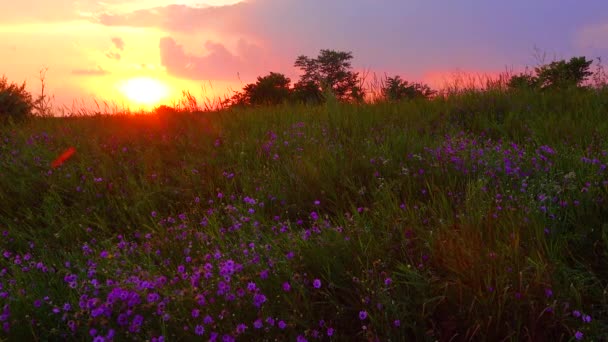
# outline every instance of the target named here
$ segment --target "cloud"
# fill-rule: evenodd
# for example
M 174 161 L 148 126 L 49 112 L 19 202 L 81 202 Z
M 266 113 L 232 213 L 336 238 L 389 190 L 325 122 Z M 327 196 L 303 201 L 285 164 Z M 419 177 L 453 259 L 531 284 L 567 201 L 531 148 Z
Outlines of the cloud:
M 123 40 L 121 38 L 117 37 L 113 37 L 112 40 L 112 41 L 117 49 L 121 51 L 125 50 L 124 49 L 125 44 Z
M 235 80 L 240 76 L 250 77 L 259 72 L 263 72 L 266 65 L 263 61 L 263 52 L 261 48 L 253 44 L 250 44 L 243 40 L 239 40 L 236 53 L 231 52 L 223 44 L 211 41 L 207 41 L 204 45 L 207 54 L 202 55 L 195 55 L 186 53 L 183 46 L 178 44 L 172 37 L 165 37 L 160 40 L 159 46 L 160 50 L 161 63 L 166 69 L 168 73 L 181 78 L 196 80 L 205 80 L 224 79 Z
M 78 69 L 72 70 L 72 74 L 74 75 L 81 76 L 105 76 L 111 74 L 110 72 L 105 70 L 99 66 L 95 69 Z
M 354 52 L 353 66 L 382 72 L 411 74 L 415 78 L 433 70 L 449 70 L 459 68 L 467 70 L 504 70 L 505 66 L 520 66 L 534 62 L 532 54 L 535 45 L 565 57 L 579 53 L 570 39 L 580 28 L 601 18 L 608 8 L 604 0 L 589 0 L 583 10 L 577 1 L 565 0 L 557 7 L 554 0 L 491 2 L 483 0 L 466 0 L 454 2 L 415 0 L 331 0 L 249 0 L 228 6 L 192 7 L 185 5 L 173 5 L 140 10 L 124 14 L 105 13 L 97 17 L 97 23 L 110 26 L 156 27 L 169 31 L 172 37 L 202 35 L 210 32 L 229 40 L 242 39 L 262 47 L 266 56 L 272 56 L 275 65 L 289 68 L 298 55 L 314 56 L 322 49 L 333 49 Z M 219 46 L 207 46 L 207 55 L 197 56 L 185 53 L 185 48 L 166 40 L 161 45 L 161 53 L 165 54 L 165 64 L 172 72 L 190 77 L 201 77 L 205 74 L 232 75 L 255 65 L 245 62 L 250 56 L 226 50 L 226 44 Z M 289 74 L 290 69 L 279 69 Z M 227 64 L 213 66 L 215 62 Z M 228 73 L 228 66 L 235 68 Z M 546 19 L 538 20 L 540 14 Z M 608 47 L 603 50 L 608 54 Z
M 228 30 L 231 26 L 235 25 L 235 20 L 242 19 L 241 15 L 246 12 L 250 4 L 245 2 L 224 6 L 192 7 L 185 5 L 174 4 L 168 6 L 137 10 L 126 14 L 119 14 L 103 13 L 97 16 L 94 21 L 107 26 L 159 27 L 177 31 L 190 31 L 207 27 L 212 27 L 217 29 Z
M 105 54 L 107 58 L 117 60 L 121 60 L 121 54 L 116 52 L 109 51 Z

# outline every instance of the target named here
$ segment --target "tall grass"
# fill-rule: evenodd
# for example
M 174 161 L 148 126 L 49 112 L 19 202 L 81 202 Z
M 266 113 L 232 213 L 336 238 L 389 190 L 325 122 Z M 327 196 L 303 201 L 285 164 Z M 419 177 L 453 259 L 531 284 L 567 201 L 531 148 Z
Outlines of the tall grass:
M 189 340 L 197 337 L 248 340 L 322 339 L 347 340 L 600 340 L 608 334 L 607 271 L 608 129 L 606 92 L 574 91 L 559 93 L 480 91 L 471 90 L 428 101 L 350 105 L 330 101 L 322 107 L 284 106 L 199 113 L 167 112 L 157 114 L 34 119 L 23 125 L 0 128 L 0 325 L 0 337 L 11 339 L 110 339 Z M 78 152 L 57 169 L 49 167 L 52 160 L 70 145 Z

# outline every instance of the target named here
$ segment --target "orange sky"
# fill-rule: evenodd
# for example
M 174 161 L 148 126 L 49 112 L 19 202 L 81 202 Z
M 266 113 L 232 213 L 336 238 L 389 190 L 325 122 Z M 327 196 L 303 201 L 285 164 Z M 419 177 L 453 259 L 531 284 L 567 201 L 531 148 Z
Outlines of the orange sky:
M 40 88 L 39 71 L 44 68 L 48 68 L 46 75 L 47 91 L 54 95 L 56 106 L 94 106 L 94 100 L 110 102 L 120 106 L 126 105 L 134 108 L 149 107 L 144 103 L 135 103 L 128 96 L 128 84 L 135 78 L 135 85 L 145 86 L 139 79 L 153 79 L 164 85 L 165 91 L 158 100 L 169 104 L 180 98 L 182 90 L 189 90 L 200 99 L 204 96 L 214 97 L 222 95 L 230 88 L 239 88 L 236 75 L 233 81 L 223 80 L 190 80 L 171 76 L 160 63 L 159 40 L 168 34 L 167 30 L 156 28 L 107 27 L 91 21 L 98 6 L 93 0 L 88 6 L 85 0 L 81 6 L 68 9 L 60 4 L 64 0 L 44 1 L 31 1 L 3 4 L 3 12 L 6 7 L 16 13 L 26 13 L 29 5 L 39 6 L 40 15 L 34 13 L 19 20 L 8 21 L 0 15 L 0 71 L 11 81 L 20 83 L 25 80 L 31 93 L 37 94 Z M 166 1 L 144 0 L 110 3 L 102 10 L 119 13 L 166 4 Z M 224 5 L 237 2 L 233 0 L 216 0 L 206 2 L 215 5 Z M 42 13 L 44 6 L 57 6 L 63 9 L 46 13 Z M 182 5 L 189 1 L 181 1 Z
M 160 0 L 22 0 L 3 3 L 0 13 L 0 73 L 15 82 L 27 81 L 29 90 L 35 94 L 39 91 L 38 72 L 47 67 L 46 83 L 58 106 L 69 106 L 76 100 L 80 106 L 104 100 L 137 108 L 136 99 L 170 104 L 180 97 L 182 90 L 188 90 L 198 98 L 222 96 L 271 71 L 284 73 L 295 81 L 298 77 L 292 63 L 298 55 L 316 56 L 319 50 L 325 48 L 354 52 L 353 66 L 358 70 L 371 70 L 379 75 L 398 74 L 411 81 L 423 81 L 438 87 L 455 72 L 496 74 L 507 69 L 519 70 L 538 63 L 538 56 L 534 56 L 534 46 L 547 53 L 547 60 L 583 55 L 593 58 L 608 55 L 608 4 L 603 0 L 589 0 L 583 7 L 575 0 L 556 1 L 552 0 L 493 2 L 482 0 L 465 0 L 458 2 L 442 2 L 422 0 L 246 0 L 201 0 L 164 1 Z

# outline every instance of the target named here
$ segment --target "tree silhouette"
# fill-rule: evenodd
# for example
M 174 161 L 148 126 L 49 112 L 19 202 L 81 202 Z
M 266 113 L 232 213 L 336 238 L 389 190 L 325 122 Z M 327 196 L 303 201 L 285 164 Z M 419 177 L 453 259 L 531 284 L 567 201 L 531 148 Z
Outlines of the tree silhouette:
M 229 100 L 227 104 L 234 105 L 274 105 L 289 101 L 291 94 L 290 86 L 291 80 L 281 73 L 270 72 L 269 74 L 263 77 L 258 77 L 256 83 L 247 84 L 244 88 L 242 92 L 236 92 Z
M 582 57 L 573 57 L 568 61 L 564 60 L 556 61 L 535 68 L 535 75 L 528 73 L 524 73 L 512 76 L 508 83 L 508 87 L 512 89 L 530 88 L 543 89 L 561 89 L 577 87 L 581 87 L 584 82 L 593 74 L 589 69 L 593 61 Z
M 363 99 L 363 91 L 359 85 L 359 74 L 350 70 L 352 69 L 350 61 L 353 57 L 351 52 L 345 52 L 330 50 L 321 50 L 317 58 L 312 58 L 302 55 L 296 59 L 294 66 L 303 71 L 303 74 L 295 85 L 294 90 L 297 98 L 306 102 L 320 102 L 324 99 L 323 92 L 330 90 L 338 100 L 345 101 L 359 101 Z
M 26 85 L 25 82 L 20 86 L 13 83 L 9 84 L 6 77 L 2 76 L 0 79 L 0 122 L 7 121 L 11 119 L 16 121 L 24 119 L 31 115 L 34 106 L 31 94 L 25 89 Z
M 507 83 L 507 87 L 511 89 L 532 89 L 538 87 L 538 78 L 532 74 L 526 73 L 521 74 L 512 76 Z
M 586 60 L 586 57 L 582 56 L 583 57 L 573 57 L 567 62 L 564 60 L 552 62 L 552 63 L 535 68 L 537 75 L 539 84 L 541 88 L 564 88 L 581 86 L 584 81 L 593 74 L 589 69 L 593 61 L 591 60 Z
M 431 89 L 428 85 L 420 83 L 410 83 L 404 80 L 399 75 L 392 77 L 387 77 L 382 89 L 382 93 L 385 98 L 390 101 L 397 101 L 405 99 L 429 98 L 435 94 L 436 92 Z

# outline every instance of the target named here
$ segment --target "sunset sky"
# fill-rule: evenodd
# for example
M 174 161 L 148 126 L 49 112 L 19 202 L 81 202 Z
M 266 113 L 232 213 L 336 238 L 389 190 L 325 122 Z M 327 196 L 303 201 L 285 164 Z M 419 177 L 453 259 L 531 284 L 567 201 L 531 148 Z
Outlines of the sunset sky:
M 546 52 L 548 61 L 582 55 L 592 58 L 600 56 L 608 58 L 608 2 L 601 0 L 578 1 L 574 0 L 518 0 L 504 1 L 470 0 L 455 1 L 421 0 L 193 0 L 172 1 L 152 0 L 23 0 L 3 2 L 0 14 L 0 73 L 15 82 L 27 81 L 29 89 L 35 94 L 40 90 L 37 81 L 39 70 L 46 66 L 48 90 L 55 95 L 56 103 L 69 105 L 75 101 L 110 100 L 131 105 L 138 100 L 155 103 L 161 98 L 168 104 L 186 89 L 199 98 L 220 96 L 230 89 L 240 90 L 242 86 L 271 71 L 281 72 L 295 80 L 298 75 L 292 64 L 298 55 L 316 56 L 319 50 L 325 48 L 354 52 L 353 66 L 358 70 L 368 70 L 381 74 L 399 74 L 407 80 L 428 82 L 437 87 L 442 79 L 455 72 L 492 74 L 510 68 L 517 70 L 536 65 L 535 49 Z

